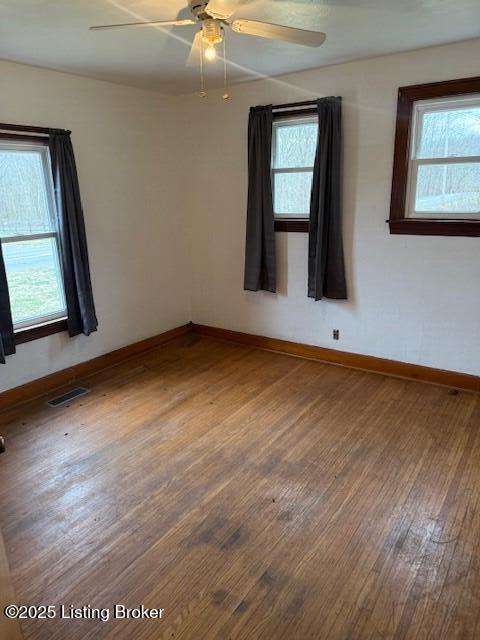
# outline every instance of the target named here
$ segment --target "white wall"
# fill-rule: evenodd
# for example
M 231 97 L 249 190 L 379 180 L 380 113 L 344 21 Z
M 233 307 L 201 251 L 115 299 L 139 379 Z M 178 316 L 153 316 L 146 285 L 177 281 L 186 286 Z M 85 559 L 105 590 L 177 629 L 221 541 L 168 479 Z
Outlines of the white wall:
M 0 62 L 0 121 L 71 129 L 77 163 L 87 230 L 93 287 L 99 323 L 99 331 L 89 337 L 80 336 L 72 339 L 60 334 L 19 346 L 16 355 L 7 359 L 7 366 L 0 366 L 0 391 L 10 388 L 188 322 L 190 318 L 189 285 L 189 265 L 180 257 L 188 255 L 184 233 L 186 222 L 176 202 L 181 176 L 178 171 L 179 159 L 175 154 L 176 111 L 174 99 L 153 93 L 22 65 Z
M 0 392 L 189 321 L 437 367 L 480 375 L 480 238 L 390 236 L 385 221 L 388 216 L 397 90 L 399 86 L 479 74 L 480 39 L 439 47 L 340 65 L 232 87 L 232 102 L 223 105 L 220 92 L 212 92 L 205 101 L 195 96 L 170 97 L 79 77 L 0 61 L 0 121 L 72 129 L 86 220 L 94 292 L 100 325 L 96 334 L 68 339 L 63 333 L 23 345 L 0 369 Z M 345 152 L 344 183 L 344 236 L 350 300 L 313 302 L 307 298 L 307 234 L 277 234 L 279 291 L 277 295 L 242 291 L 247 183 L 246 166 L 246 136 L 249 105 L 284 102 L 331 94 L 343 96 Z M 332 342 L 332 328 L 341 329 L 340 342 Z
M 479 75 L 480 39 L 450 45 L 349 63 L 232 87 L 232 102 L 223 105 L 220 92 L 212 92 L 205 101 L 195 96 L 183 99 L 184 156 L 190 158 L 190 177 L 184 205 L 190 212 L 193 265 L 192 310 L 194 322 L 480 375 L 480 238 L 391 236 L 386 223 L 389 210 L 397 90 L 399 86 Z M 350 300 L 313 302 L 307 298 L 307 234 L 277 234 L 279 289 L 277 294 L 243 292 L 243 270 L 247 182 L 246 165 L 247 116 L 250 105 L 286 102 L 326 95 L 343 95 L 345 152 L 344 173 L 344 236 Z M 332 328 L 340 328 L 340 342 L 332 342 Z

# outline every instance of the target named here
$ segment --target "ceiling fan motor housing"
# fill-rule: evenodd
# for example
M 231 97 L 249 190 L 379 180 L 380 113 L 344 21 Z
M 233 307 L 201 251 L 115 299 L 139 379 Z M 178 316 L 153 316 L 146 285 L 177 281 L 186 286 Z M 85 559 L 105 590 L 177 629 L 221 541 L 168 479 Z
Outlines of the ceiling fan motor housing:
M 210 17 L 208 13 L 206 12 L 206 8 L 208 4 L 208 0 L 207 1 L 201 0 L 189 0 L 190 9 L 195 18 L 199 20 L 209 19 Z

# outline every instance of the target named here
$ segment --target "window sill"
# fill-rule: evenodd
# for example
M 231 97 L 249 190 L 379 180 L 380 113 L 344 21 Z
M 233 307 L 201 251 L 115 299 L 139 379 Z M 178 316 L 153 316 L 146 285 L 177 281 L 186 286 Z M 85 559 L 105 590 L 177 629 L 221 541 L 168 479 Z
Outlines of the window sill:
M 309 219 L 295 218 L 276 218 L 274 221 L 274 230 L 277 232 L 298 232 L 309 233 Z
M 475 237 L 480 236 L 480 220 L 452 220 L 446 221 L 431 219 L 389 219 L 390 234 L 453 236 Z
M 30 327 L 19 329 L 15 331 L 15 344 L 17 345 L 28 342 L 61 332 L 66 331 L 67 329 L 67 319 L 60 319 Z

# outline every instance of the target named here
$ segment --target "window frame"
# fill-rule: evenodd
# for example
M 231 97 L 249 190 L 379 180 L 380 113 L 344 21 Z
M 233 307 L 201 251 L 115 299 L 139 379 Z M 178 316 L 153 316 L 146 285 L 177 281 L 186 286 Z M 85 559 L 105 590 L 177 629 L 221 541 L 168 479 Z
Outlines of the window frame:
M 58 265 L 61 276 L 63 297 L 66 307 L 60 312 L 27 320 L 14 324 L 14 336 L 16 345 L 67 330 L 67 314 L 64 285 L 64 277 L 60 251 L 60 243 L 58 227 L 58 219 L 54 201 L 53 184 L 47 177 L 49 169 L 48 144 L 48 137 L 44 135 L 28 135 L 12 131 L 15 125 L 0 125 L 0 144 L 9 143 L 13 146 L 24 143 L 25 148 L 36 146 L 42 147 L 42 161 L 48 196 L 49 206 L 54 208 L 51 212 L 57 228 L 51 231 L 25 235 L 0 238 L 2 245 L 31 240 L 54 238 L 56 242 Z M 3 130 L 8 129 L 8 134 Z
M 274 167 L 275 150 L 276 142 L 275 128 L 283 121 L 287 120 L 294 121 L 304 121 L 318 117 L 318 111 L 316 107 L 310 108 L 300 108 L 282 109 L 281 113 L 273 113 L 272 144 L 271 173 L 272 189 L 272 202 L 274 198 L 274 177 L 275 173 L 302 172 L 309 170 L 313 171 L 314 167 L 307 167 L 283 169 Z M 277 217 L 274 210 L 274 230 L 277 232 L 292 232 L 309 233 L 309 216 L 302 217 L 300 216 L 290 217 L 286 215 L 282 215 Z
M 413 127 L 418 127 L 418 119 L 415 120 L 417 102 L 422 101 L 428 107 L 427 101 L 438 101 L 442 99 L 470 97 L 474 94 L 480 94 L 480 76 L 462 79 L 402 87 L 398 91 L 398 97 L 393 170 L 389 224 L 390 234 L 462 236 L 480 236 L 480 216 L 476 214 L 459 214 L 452 218 L 445 218 L 445 214 L 436 214 L 428 211 L 423 215 L 411 216 L 411 196 L 415 187 L 412 169 L 413 152 L 412 145 L 416 132 Z M 449 164 L 456 162 L 468 162 L 468 156 L 456 159 L 448 158 Z M 415 159 L 416 164 L 432 164 L 437 161 Z M 419 104 L 418 109 L 423 107 Z

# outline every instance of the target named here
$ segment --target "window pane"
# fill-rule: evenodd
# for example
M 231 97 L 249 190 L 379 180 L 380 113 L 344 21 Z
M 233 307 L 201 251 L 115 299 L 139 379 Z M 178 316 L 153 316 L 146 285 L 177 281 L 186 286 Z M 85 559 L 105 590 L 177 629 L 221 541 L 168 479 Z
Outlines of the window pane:
M 12 236 L 48 232 L 53 230 L 52 217 L 48 202 L 42 154 L 44 150 L 12 150 L 0 147 L 0 237 Z
M 312 171 L 307 172 L 281 173 L 274 174 L 274 210 L 276 215 L 284 215 L 291 216 L 298 215 L 304 217 L 309 217 L 312 177 Z
M 425 113 L 423 117 L 423 123 L 418 154 L 419 158 L 451 157 L 480 155 L 480 106 L 467 108 L 446 110 Z
M 2 248 L 6 268 L 14 325 L 27 320 L 52 315 L 61 312 L 65 309 L 62 281 L 57 255 L 56 239 L 52 238 L 46 239 L 14 242 L 3 244 Z
M 432 212 L 461 214 L 462 213 L 480 213 L 480 163 L 462 163 L 454 164 L 419 165 L 418 169 L 415 208 L 416 212 Z
M 310 167 L 314 165 L 317 139 L 318 124 L 314 121 L 287 125 L 279 125 L 275 127 L 276 137 L 274 165 L 275 168 L 293 168 Z

